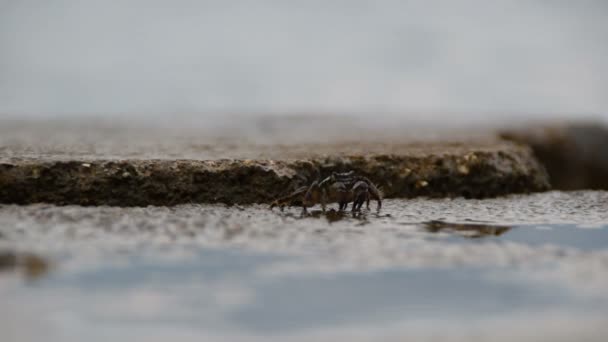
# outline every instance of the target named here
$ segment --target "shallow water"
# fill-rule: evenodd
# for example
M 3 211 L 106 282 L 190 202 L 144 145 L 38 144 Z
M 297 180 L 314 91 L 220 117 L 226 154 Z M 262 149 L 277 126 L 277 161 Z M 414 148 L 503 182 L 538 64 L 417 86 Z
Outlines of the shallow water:
M 271 212 L 266 206 L 227 207 L 218 205 L 130 208 L 35 205 L 29 206 L 0 206 L 0 250 L 6 256 L 0 264 L 0 327 L 9 340 L 40 340 L 63 341 L 120 339 L 243 340 L 329 340 L 340 339 L 363 340 L 468 340 L 475 338 L 482 340 L 601 340 L 608 332 L 608 233 L 607 192 L 553 192 L 486 200 L 441 199 L 389 200 L 379 214 L 372 211 L 357 215 L 314 211 L 312 216 L 301 218 L 297 208 Z

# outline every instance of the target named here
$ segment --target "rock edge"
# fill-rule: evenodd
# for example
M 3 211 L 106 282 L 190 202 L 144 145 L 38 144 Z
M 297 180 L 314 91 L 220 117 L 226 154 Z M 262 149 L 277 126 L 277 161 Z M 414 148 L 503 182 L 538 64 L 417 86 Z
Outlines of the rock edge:
M 395 197 L 408 198 L 417 196 L 483 198 L 519 193 L 542 191 L 550 189 L 547 173 L 528 147 L 508 142 L 502 142 L 489 146 L 470 146 L 465 143 L 433 146 L 425 153 L 409 153 L 406 147 L 401 152 L 341 155 L 323 155 L 300 159 L 264 160 L 240 160 L 230 159 L 208 160 L 81 160 L 59 161 L 14 158 L 0 162 L 0 203 L 28 204 L 41 202 L 59 204 L 130 206 L 173 205 L 184 203 L 218 203 L 235 204 L 268 203 L 277 197 L 288 193 L 293 189 L 336 171 L 354 170 L 376 182 L 388 198 Z

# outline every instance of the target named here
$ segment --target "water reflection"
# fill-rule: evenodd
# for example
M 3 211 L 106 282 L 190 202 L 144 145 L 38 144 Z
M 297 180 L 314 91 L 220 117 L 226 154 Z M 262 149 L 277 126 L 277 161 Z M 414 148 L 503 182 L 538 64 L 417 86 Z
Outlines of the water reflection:
M 367 217 L 364 213 L 360 212 L 343 211 L 339 211 L 334 209 L 331 209 L 325 212 L 319 210 L 311 211 L 309 216 L 316 218 L 326 218 L 329 223 L 332 223 L 351 218 L 359 220 L 363 222 L 368 222 Z
M 320 219 L 326 219 L 328 223 L 332 223 L 345 220 L 354 219 L 360 221 L 360 223 L 365 224 L 369 223 L 368 218 L 368 213 L 364 212 L 352 212 L 348 210 L 344 211 L 340 211 L 333 209 L 329 209 L 324 212 L 321 210 L 310 210 L 304 214 L 285 213 L 284 216 L 287 217 L 299 219 L 313 218 Z
M 456 319 L 472 324 L 482 317 L 512 317 L 523 311 L 531 312 L 585 310 L 604 310 L 606 298 L 583 299 L 565 285 L 541 283 L 513 278 L 510 270 L 471 267 L 435 268 L 392 268 L 368 272 L 340 272 L 329 274 L 310 272 L 295 274 L 265 273 L 264 270 L 290 257 L 260 253 L 246 253 L 236 250 L 212 250 L 204 249 L 184 259 L 158 261 L 132 255 L 120 267 L 103 265 L 74 272 L 61 270 L 34 287 L 17 288 L 11 295 L 9 309 L 0 309 L 0 315 L 9 315 L 11 307 L 21 306 L 27 309 L 16 324 L 27 325 L 31 320 L 45 321 L 60 312 L 70 311 L 71 318 L 64 327 L 76 334 L 80 331 L 96 335 L 105 329 L 121 327 L 127 331 L 138 331 L 146 338 L 153 327 L 171 331 L 176 328 L 190 329 L 201 334 L 212 332 L 219 334 L 231 331 L 259 334 L 293 334 L 342 326 L 368 329 L 379 324 L 417 321 L 432 325 Z
M 20 271 L 23 276 L 28 280 L 36 280 L 48 273 L 49 267 L 49 262 L 40 256 L 30 253 L 21 253 L 10 251 L 2 251 L 0 254 L 0 272 L 7 271 Z
M 244 328 L 260 332 L 310 329 L 325 326 L 339 326 L 343 324 L 378 324 L 382 322 L 407 320 L 438 321 L 460 317 L 479 317 L 502 314 L 519 310 L 557 308 L 566 305 L 579 306 L 567 290 L 558 286 L 546 288 L 533 284 L 503 281 L 488 276 L 489 270 L 477 268 L 396 269 L 374 272 L 341 273 L 329 276 L 313 275 L 279 278 L 256 287 L 255 299 L 233 314 L 231 318 Z
M 134 334 L 141 339 L 153 340 L 157 331 L 170 333 L 183 328 L 191 331 L 196 340 L 209 340 L 205 334 L 231 334 L 290 337 L 311 331 L 315 333 L 333 329 L 347 332 L 356 327 L 367 333 L 381 324 L 403 327 L 406 322 L 428 335 L 452 322 L 457 322 L 465 334 L 487 317 L 509 323 L 527 312 L 537 321 L 528 324 L 535 327 L 551 319 L 552 313 L 578 318 L 582 312 L 595 319 L 605 317 L 608 300 L 604 290 L 605 267 L 590 256 L 590 268 L 584 268 L 585 263 L 569 257 L 550 263 L 534 263 L 538 254 L 529 254 L 523 259 L 508 259 L 521 251 L 533 253 L 528 247 L 539 243 L 573 246 L 585 249 L 608 246 L 608 229 L 582 229 L 573 225 L 527 226 L 505 226 L 477 223 L 452 223 L 441 221 L 424 222 L 427 233 L 388 235 L 378 240 L 369 240 L 384 234 L 402 233 L 410 228 L 396 227 L 392 229 L 354 229 L 359 235 L 337 235 L 341 245 L 324 251 L 321 245 L 314 245 L 313 253 L 281 254 L 271 248 L 264 251 L 251 251 L 229 243 L 217 248 L 171 244 L 114 256 L 116 260 L 79 264 L 72 261 L 70 266 L 60 267 L 33 286 L 6 286 L 1 294 L 0 317 L 17 317 L 7 325 L 16 326 L 17 336 L 22 337 L 35 322 L 52 322 L 48 340 L 65 340 L 60 332 L 67 331 L 77 341 L 115 329 Z M 25 278 L 36 279 L 48 273 L 48 262 L 40 256 L 8 250 L 0 253 L 0 270 L 23 272 Z M 369 220 L 373 224 L 377 215 L 368 212 L 358 213 L 316 210 L 298 224 L 327 226 L 331 222 L 345 220 L 345 227 Z M 416 237 L 445 231 L 454 237 L 430 242 Z M 501 243 L 477 243 L 469 238 L 485 238 L 520 242 L 506 247 Z M 467 254 L 474 254 L 482 260 L 481 265 L 464 263 Z M 488 261 L 492 258 L 514 260 L 520 267 Z M 248 228 L 235 225 L 228 234 L 238 235 Z M 378 248 L 379 258 L 373 259 L 364 248 Z M 599 287 L 599 291 L 585 291 L 587 283 Z M 327 235 L 340 234 L 341 229 L 326 229 Z M 594 278 L 579 280 L 581 274 L 592 274 Z M 446 264 L 428 262 L 442 257 Z M 552 327 L 545 325 L 538 328 L 543 333 Z M 354 267 L 340 268 L 352 262 Z M 443 253 L 428 253 L 439 249 Z
M 593 228 L 582 228 L 575 225 L 563 224 L 565 225 L 555 225 L 537 226 L 533 225 L 519 226 L 511 231 L 502 238 L 509 241 L 516 242 L 532 246 L 550 245 L 575 248 L 580 250 L 587 251 L 600 250 L 608 248 L 608 226 Z
M 538 225 L 507 226 L 501 225 L 462 223 L 452 223 L 438 220 L 426 222 L 422 224 L 425 230 L 431 233 L 447 232 L 460 237 L 475 239 L 486 238 L 493 238 L 503 241 L 515 242 L 530 246 L 535 246 L 548 245 L 562 247 L 568 247 L 588 251 L 603 249 L 608 247 L 608 231 L 607 227 L 590 228 L 581 228 L 576 225 L 569 224 Z M 449 240 L 455 242 L 457 240 Z
M 482 224 L 471 224 L 451 223 L 443 221 L 431 221 L 423 223 L 426 230 L 432 233 L 437 233 L 443 231 L 453 232 L 465 237 L 474 238 L 482 238 L 488 236 L 499 236 L 512 229 L 510 226 L 502 226 Z

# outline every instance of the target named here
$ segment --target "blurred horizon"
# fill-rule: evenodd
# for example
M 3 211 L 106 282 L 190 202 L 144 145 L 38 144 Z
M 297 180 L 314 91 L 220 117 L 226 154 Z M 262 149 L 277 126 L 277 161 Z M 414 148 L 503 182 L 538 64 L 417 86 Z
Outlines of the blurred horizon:
M 260 1 L 152 1 L 134 0 L 119 2 L 60 0 L 50 2 L 0 0 L 0 118 L 161 118 L 208 116 L 214 113 L 236 113 L 243 115 L 351 114 L 356 116 L 377 115 L 424 122 L 458 123 L 557 118 L 608 118 L 608 44 L 604 43 L 608 33 L 608 3 L 601 1 L 411 1 Z

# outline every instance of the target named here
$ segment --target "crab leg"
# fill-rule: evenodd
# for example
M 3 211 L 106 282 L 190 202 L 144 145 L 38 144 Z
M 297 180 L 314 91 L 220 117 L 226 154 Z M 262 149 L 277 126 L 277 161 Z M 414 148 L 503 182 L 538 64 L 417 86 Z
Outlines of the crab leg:
M 369 191 L 370 197 L 377 201 L 378 205 L 376 210 L 380 211 L 382 204 L 382 195 L 381 191 L 376 188 L 372 183 L 369 189 Z M 367 206 L 369 209 L 369 198 L 368 196 L 367 202 Z
M 326 190 L 327 189 L 323 188 L 321 194 L 321 202 L 322 212 L 324 213 L 326 212 L 327 194 Z

